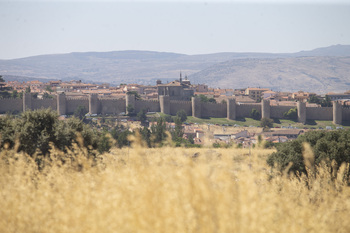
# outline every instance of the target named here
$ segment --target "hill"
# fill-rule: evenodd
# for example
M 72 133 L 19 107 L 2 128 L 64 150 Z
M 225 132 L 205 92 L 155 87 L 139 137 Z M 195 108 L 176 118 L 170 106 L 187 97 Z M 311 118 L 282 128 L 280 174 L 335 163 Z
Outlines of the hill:
M 276 91 L 296 91 L 301 90 L 319 93 L 336 92 L 350 90 L 350 57 L 304 57 L 286 58 L 264 59 L 236 59 L 214 65 L 197 73 L 190 76 L 190 79 L 200 80 L 201 83 L 206 83 L 211 86 L 220 87 L 242 88 L 247 87 L 265 87 L 270 88 Z
M 276 90 L 290 90 L 288 86 L 292 86 L 295 90 L 311 90 L 316 92 L 339 91 L 350 89 L 349 80 L 350 65 L 349 67 L 350 45 L 336 45 L 329 47 L 295 53 L 284 54 L 262 53 L 222 53 L 195 55 L 162 52 L 142 51 L 89 52 L 79 53 L 45 55 L 9 60 L 0 60 L 0 74 L 9 79 L 15 76 L 36 79 L 82 80 L 86 82 L 108 82 L 115 85 L 122 83 L 154 84 L 158 78 L 165 82 L 178 78 L 180 71 L 189 77 L 192 83 L 207 83 L 211 86 L 237 88 L 251 86 L 262 86 L 272 88 Z

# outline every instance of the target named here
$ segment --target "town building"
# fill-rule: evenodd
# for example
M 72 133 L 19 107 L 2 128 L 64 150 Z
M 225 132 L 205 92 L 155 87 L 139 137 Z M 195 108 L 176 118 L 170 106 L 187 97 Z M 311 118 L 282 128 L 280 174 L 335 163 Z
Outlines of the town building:
M 169 96 L 170 100 L 190 100 L 193 95 L 194 95 L 194 91 L 191 87 L 190 81 L 186 79 L 183 82 L 181 72 L 180 75 L 180 79 L 171 82 L 166 84 L 162 84 L 158 82 L 157 83 L 158 96 Z

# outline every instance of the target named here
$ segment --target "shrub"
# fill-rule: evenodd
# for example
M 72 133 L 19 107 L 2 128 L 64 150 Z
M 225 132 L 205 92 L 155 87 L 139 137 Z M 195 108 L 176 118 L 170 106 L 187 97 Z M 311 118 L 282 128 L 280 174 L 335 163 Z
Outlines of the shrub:
M 271 119 L 266 118 L 262 118 L 260 123 L 261 124 L 259 125 L 265 129 L 272 128 L 273 126 L 273 120 Z
M 297 108 L 293 108 L 291 109 L 287 112 L 284 113 L 283 116 L 288 119 L 295 120 L 297 120 L 298 117 Z
M 49 109 L 40 109 L 42 110 L 29 111 L 23 112 L 19 118 L 15 118 L 8 116 L 4 118 L 0 118 L 0 134 L 2 135 L 1 142 L 1 147 L 3 147 L 6 142 L 11 149 L 14 145 L 17 138 L 19 143 L 18 151 L 22 151 L 32 156 L 35 152 L 39 152 L 45 156 L 50 153 L 50 142 L 57 148 L 63 151 L 71 147 L 73 142 L 76 142 L 77 134 L 80 134 L 83 140 L 82 146 L 86 147 L 91 146 L 91 149 L 96 149 L 98 146 L 98 140 L 99 136 L 97 132 L 93 130 L 87 125 L 83 123 L 78 119 L 74 117 L 64 121 L 60 121 L 56 112 Z
M 256 119 L 254 120 L 259 120 L 261 116 L 259 112 L 254 108 L 253 108 L 250 114 L 251 118 Z
M 176 114 L 177 117 L 180 117 L 181 121 L 184 122 L 187 120 L 187 115 L 185 111 L 183 110 L 179 110 Z
M 343 163 L 350 163 L 350 130 L 339 130 L 337 131 L 311 131 L 300 136 L 295 140 L 277 145 L 277 152 L 272 153 L 267 159 L 267 163 L 272 167 L 276 163 L 281 170 L 283 170 L 291 163 L 290 171 L 306 173 L 304 159 L 302 154 L 303 150 L 303 143 L 309 143 L 315 156 L 315 165 L 319 165 L 324 160 L 330 167 L 333 160 L 334 162 L 339 165 Z

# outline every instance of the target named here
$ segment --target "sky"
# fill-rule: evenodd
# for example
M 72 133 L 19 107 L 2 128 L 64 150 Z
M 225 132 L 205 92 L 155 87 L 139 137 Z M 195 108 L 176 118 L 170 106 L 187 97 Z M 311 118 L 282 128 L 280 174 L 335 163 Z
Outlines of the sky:
M 46 54 L 97 51 L 141 50 L 190 54 L 204 54 L 222 52 L 260 52 L 283 53 L 295 52 L 338 44 L 350 45 L 350 0 L 292 0 L 269 1 L 265 0 L 253 1 L 224 0 L 220 1 L 208 0 L 176 1 L 172 0 L 154 1 L 141 0 L 135 1 L 85 1 L 81 0 L 61 1 L 52 1 L 44 0 L 38 1 L 24 0 L 20 1 L 0 0 L 0 59 L 11 59 Z

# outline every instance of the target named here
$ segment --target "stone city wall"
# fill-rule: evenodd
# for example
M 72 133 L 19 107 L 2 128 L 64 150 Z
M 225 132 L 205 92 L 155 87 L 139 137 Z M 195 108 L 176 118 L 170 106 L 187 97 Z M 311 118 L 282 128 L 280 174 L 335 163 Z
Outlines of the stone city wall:
M 306 110 L 306 118 L 309 120 L 332 120 L 333 118 L 333 108 L 331 107 L 307 107 Z
M 7 99 L 0 99 L 0 114 L 11 113 L 15 113 L 22 112 L 23 110 L 23 101 L 22 99 L 18 99 L 11 98 Z
M 281 119 L 285 117 L 284 116 L 283 114 L 287 112 L 291 109 L 297 107 L 289 106 L 271 106 L 271 110 L 270 115 L 271 113 L 270 117 L 273 118 Z
M 159 101 L 151 100 L 136 100 L 135 103 L 135 108 L 136 112 L 138 112 L 142 109 L 146 109 L 149 112 L 160 112 L 160 108 Z
M 343 108 L 342 111 L 342 119 L 346 121 L 350 121 L 350 108 Z
M 100 103 L 100 110 L 101 114 L 118 114 L 126 111 L 126 107 L 125 100 L 121 99 L 99 99 Z
M 177 112 L 181 110 L 184 110 L 186 112 L 187 116 L 191 116 L 192 114 L 192 105 L 191 101 L 181 101 L 171 100 L 170 103 L 170 114 L 172 115 L 176 115 Z
M 89 110 L 89 102 L 88 98 L 66 98 L 66 109 L 65 114 L 73 114 L 76 109 L 80 106 L 86 107 L 84 108 L 87 110 Z
M 201 103 L 201 116 L 206 118 L 206 117 L 225 118 L 227 115 L 227 104 L 215 103 Z
M 259 103 L 255 104 L 237 104 L 236 107 L 236 117 L 237 119 L 246 117 L 250 117 L 252 110 L 254 107 L 261 115 L 261 104 Z
M 34 110 L 44 108 L 50 108 L 54 110 L 58 109 L 57 108 L 57 102 L 56 98 L 52 98 L 54 99 L 32 99 L 31 104 L 31 110 Z
M 261 115 L 262 111 L 262 103 L 246 104 L 236 104 L 233 99 L 230 114 L 227 110 L 227 104 L 205 103 L 200 102 L 199 98 L 193 97 L 191 101 L 182 101 L 170 100 L 167 95 L 159 98 L 163 101 L 145 100 L 136 100 L 134 96 L 128 95 L 126 99 L 117 99 L 101 98 L 96 95 L 92 95 L 87 98 L 76 98 L 66 97 L 63 93 L 52 99 L 33 99 L 29 93 L 24 95 L 23 99 L 0 99 L 0 113 L 4 114 L 5 112 L 17 113 L 26 110 L 31 110 L 43 108 L 51 108 L 58 111 L 60 115 L 71 114 L 80 106 L 83 106 L 92 113 L 101 114 L 118 114 L 122 112 L 126 112 L 126 105 L 129 104 L 134 106 L 136 114 L 143 108 L 150 112 L 159 112 L 162 110 L 168 112 L 168 114 L 175 115 L 180 110 L 184 110 L 188 116 L 203 117 L 211 117 L 237 119 L 246 117 L 250 117 L 251 112 L 254 107 Z M 305 107 L 305 103 L 298 103 L 298 118 L 300 122 L 305 122 L 305 119 L 310 120 L 332 120 L 337 123 L 345 121 L 350 121 L 350 108 L 345 108 L 338 103 L 337 108 L 333 110 L 333 107 Z M 293 107 L 291 106 L 270 106 L 269 102 L 265 101 L 264 106 L 265 115 L 271 118 L 283 118 L 283 114 Z

